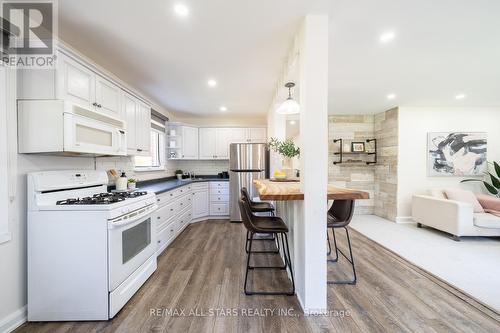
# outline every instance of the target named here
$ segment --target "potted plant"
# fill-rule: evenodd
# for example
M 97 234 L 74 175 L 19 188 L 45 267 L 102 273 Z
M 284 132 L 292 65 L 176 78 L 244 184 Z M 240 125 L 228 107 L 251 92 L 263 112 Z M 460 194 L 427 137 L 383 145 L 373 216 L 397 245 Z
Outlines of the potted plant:
M 182 180 L 183 172 L 183 171 L 179 169 L 175 171 L 175 175 L 177 176 L 178 180 Z
M 136 189 L 137 179 L 133 178 L 128 178 L 127 185 L 128 189 L 130 190 L 134 190 Z
M 490 183 L 484 180 L 480 179 L 466 179 L 461 181 L 461 183 L 470 182 L 482 182 L 485 187 L 488 191 L 491 194 L 500 198 L 500 164 L 496 162 L 491 162 L 493 163 L 488 163 L 493 166 L 493 169 L 496 175 L 494 175 L 491 171 L 485 172 L 485 176 L 490 179 Z
M 296 146 L 292 139 L 285 139 L 283 142 L 275 138 L 271 138 L 270 142 L 268 144 L 271 149 L 275 152 L 279 154 L 283 157 L 282 164 L 282 168 L 286 175 L 286 178 L 290 178 L 292 175 L 292 159 L 295 157 L 300 156 L 300 148 Z

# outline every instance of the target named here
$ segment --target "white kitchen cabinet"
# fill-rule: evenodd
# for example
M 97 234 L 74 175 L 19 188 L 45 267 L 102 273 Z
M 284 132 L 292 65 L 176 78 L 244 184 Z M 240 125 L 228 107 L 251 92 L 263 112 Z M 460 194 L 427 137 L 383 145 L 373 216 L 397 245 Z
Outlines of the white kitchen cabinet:
M 216 133 L 217 129 L 213 128 L 199 128 L 199 159 L 215 159 L 216 151 Z
M 114 116 L 117 118 L 121 118 L 121 89 L 116 85 L 110 81 L 99 75 L 96 75 L 95 80 L 95 98 L 98 110 Z
M 231 140 L 231 129 L 229 128 L 217 128 L 216 131 L 216 142 L 215 155 L 215 159 L 229 159 L 229 147 Z
M 200 190 L 193 190 L 193 194 L 192 195 L 193 199 L 192 212 L 193 219 L 199 218 L 201 217 L 208 216 L 209 214 L 209 192 L 207 187 L 206 189 Z
M 180 159 L 198 159 L 199 154 L 198 153 L 199 138 L 198 137 L 198 128 L 186 126 L 182 126 L 181 130 L 182 134 L 182 140 L 181 144 L 182 146 Z
M 212 216 L 225 216 L 229 215 L 229 182 L 210 182 L 209 186 L 210 190 L 210 195 L 209 214 Z
M 266 143 L 267 141 L 267 133 L 266 128 L 248 128 L 247 131 L 247 142 L 254 143 Z
M 125 117 L 127 125 L 127 150 L 129 155 L 149 155 L 150 151 L 150 136 L 151 131 L 150 126 L 151 122 L 150 107 L 131 95 L 123 91 L 122 96 L 122 102 L 123 114 Z
M 247 129 L 245 128 L 232 128 L 230 129 L 231 133 L 231 136 L 230 143 L 243 143 L 247 142 Z
M 64 54 L 58 53 L 58 68 L 57 72 L 58 78 L 58 98 L 70 101 L 80 106 L 90 109 L 95 109 L 96 102 L 95 97 L 95 80 L 96 76 L 94 72 Z

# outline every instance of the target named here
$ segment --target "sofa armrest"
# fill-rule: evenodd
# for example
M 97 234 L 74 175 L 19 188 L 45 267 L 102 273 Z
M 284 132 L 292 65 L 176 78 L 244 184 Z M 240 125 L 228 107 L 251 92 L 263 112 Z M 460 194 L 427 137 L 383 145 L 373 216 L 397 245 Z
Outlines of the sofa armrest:
M 472 227 L 473 229 L 473 208 L 471 204 L 451 200 L 436 198 L 431 196 L 421 195 L 414 195 L 412 203 L 412 211 L 413 219 L 417 222 L 449 233 L 454 235 L 461 236 L 467 234 Z

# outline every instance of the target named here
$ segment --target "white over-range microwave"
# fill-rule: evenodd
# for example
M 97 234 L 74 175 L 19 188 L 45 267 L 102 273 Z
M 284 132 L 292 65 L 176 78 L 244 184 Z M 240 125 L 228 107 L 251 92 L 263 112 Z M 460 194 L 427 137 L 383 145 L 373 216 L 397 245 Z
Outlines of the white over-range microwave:
M 83 154 L 98 155 L 112 155 L 123 156 L 127 154 L 126 123 L 122 120 L 93 110 L 87 109 L 67 101 L 61 100 L 19 100 L 18 105 L 18 139 L 19 153 L 45 153 L 67 155 L 79 155 Z

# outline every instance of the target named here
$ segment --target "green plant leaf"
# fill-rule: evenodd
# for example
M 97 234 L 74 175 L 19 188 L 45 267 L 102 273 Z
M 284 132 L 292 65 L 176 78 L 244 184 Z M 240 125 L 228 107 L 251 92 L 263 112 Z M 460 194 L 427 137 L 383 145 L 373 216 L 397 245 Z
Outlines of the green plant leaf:
M 497 175 L 497 177 L 499 177 L 500 179 L 500 166 L 497 162 L 493 162 L 495 171 Z
M 494 195 L 498 195 L 499 193 L 499 191 L 494 187 L 488 183 L 483 181 L 483 183 L 486 188 L 490 193 Z
M 497 189 L 500 189 L 500 180 L 493 175 L 494 174 L 489 173 L 491 180 L 492 185 Z

